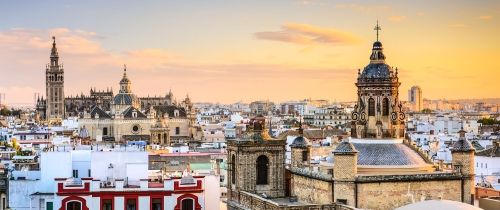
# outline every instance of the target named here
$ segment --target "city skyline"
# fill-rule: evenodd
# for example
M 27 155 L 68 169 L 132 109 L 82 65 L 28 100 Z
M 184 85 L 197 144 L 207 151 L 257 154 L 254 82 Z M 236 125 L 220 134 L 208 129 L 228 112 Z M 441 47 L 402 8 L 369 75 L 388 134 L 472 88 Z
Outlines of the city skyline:
M 356 89 L 354 83 L 358 69 L 363 69 L 369 62 L 371 43 L 376 39 L 373 28 L 378 18 L 382 28 L 380 36 L 389 65 L 398 67 L 403 91 L 415 85 L 422 87 L 423 97 L 433 99 L 498 98 L 499 83 L 484 84 L 500 75 L 495 58 L 500 57 L 498 19 L 493 13 L 500 8 L 499 2 L 455 2 L 445 8 L 458 11 L 454 13 L 444 13 L 440 10 L 446 3 L 413 3 L 403 2 L 387 6 L 388 2 L 376 3 L 361 3 L 314 1 L 281 1 L 269 3 L 241 2 L 237 5 L 223 1 L 191 3 L 151 2 L 147 5 L 129 1 L 119 7 L 109 2 L 81 5 L 77 2 L 51 1 L 49 3 L 2 3 L 0 18 L 7 20 L 0 28 L 0 52 L 3 77 L 0 81 L 0 92 L 6 94 L 7 103 L 31 103 L 35 92 L 43 94 L 45 66 L 49 61 L 51 36 L 56 36 L 60 59 L 65 68 L 65 96 L 87 93 L 90 88 L 103 89 L 111 86 L 116 93 L 125 63 L 133 91 L 140 96 L 167 94 L 171 88 L 179 100 L 188 93 L 194 102 L 220 102 L 225 103 L 265 99 L 280 101 L 308 98 L 318 98 L 339 101 L 354 101 Z M 407 99 L 406 91 L 401 92 L 401 99 Z

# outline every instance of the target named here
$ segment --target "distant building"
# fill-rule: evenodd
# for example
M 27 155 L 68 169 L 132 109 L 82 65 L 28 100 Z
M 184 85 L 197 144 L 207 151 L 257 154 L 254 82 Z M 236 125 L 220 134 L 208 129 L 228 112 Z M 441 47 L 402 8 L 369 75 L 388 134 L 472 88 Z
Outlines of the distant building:
M 419 112 L 423 109 L 423 102 L 422 91 L 420 87 L 418 86 L 413 86 L 408 92 L 408 101 L 411 103 L 413 112 L 414 111 Z
M 265 100 L 261 101 L 255 101 L 251 103 L 250 102 L 250 106 L 251 114 L 255 116 L 260 115 L 267 115 L 271 113 L 273 111 L 274 103 L 269 101 L 270 100 Z

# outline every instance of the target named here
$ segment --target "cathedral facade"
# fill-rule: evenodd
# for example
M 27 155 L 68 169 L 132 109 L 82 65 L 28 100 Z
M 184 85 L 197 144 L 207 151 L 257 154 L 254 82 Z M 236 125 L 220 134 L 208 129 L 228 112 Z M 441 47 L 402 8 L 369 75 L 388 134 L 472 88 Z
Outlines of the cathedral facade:
M 461 131 L 459 140 L 452 147 L 452 168 L 445 168 L 435 163 L 409 140 L 404 138 L 404 126 L 406 117 L 398 97 L 400 84 L 397 70 L 387 65 L 382 49 L 382 44 L 378 39 L 378 32 L 380 28 L 377 23 L 377 41 L 373 45 L 370 62 L 358 75 L 356 85 L 358 89 L 358 101 L 352 116 L 351 137 L 338 144 L 332 152 L 333 157 L 331 173 L 315 169 L 316 165 L 310 164 L 310 141 L 304 137 L 300 128 L 298 137 L 290 144 L 291 152 L 291 164 L 284 166 L 284 140 L 267 138 L 262 138 L 266 133 L 256 132 L 266 123 L 252 123 L 248 126 L 254 126 L 249 135 L 240 139 L 228 140 L 228 161 L 229 165 L 228 180 L 228 209 L 301 209 L 393 209 L 424 200 L 449 200 L 472 204 L 474 200 L 474 149 L 471 144 L 465 137 L 465 131 Z
M 99 141 L 116 141 L 123 142 L 137 140 L 142 140 L 152 143 L 166 145 L 173 143 L 190 141 L 197 136 L 195 125 L 195 110 L 188 96 L 178 104 L 174 99 L 171 91 L 164 96 L 146 97 L 142 98 L 135 95 L 132 90 L 132 82 L 127 75 L 127 70 L 125 65 L 119 85 L 118 93 L 114 96 L 112 87 L 105 90 L 97 90 L 91 87 L 89 95 L 81 94 L 76 96 L 64 97 L 64 71 L 59 62 L 58 52 L 56 47 L 55 38 L 53 38 L 50 62 L 46 69 L 46 98 L 38 98 L 36 106 L 38 119 L 43 122 L 52 123 L 60 123 L 64 117 L 77 117 L 80 128 L 86 132 L 90 138 Z

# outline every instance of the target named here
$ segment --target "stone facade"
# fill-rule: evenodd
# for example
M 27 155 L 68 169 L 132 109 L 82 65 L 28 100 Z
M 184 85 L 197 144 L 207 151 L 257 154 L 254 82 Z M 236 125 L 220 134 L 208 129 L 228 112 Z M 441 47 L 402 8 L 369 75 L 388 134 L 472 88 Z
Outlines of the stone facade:
M 291 185 L 291 196 L 297 196 L 298 200 L 306 203 L 323 204 L 330 204 L 334 203 L 332 194 L 333 190 L 333 184 L 332 180 L 324 180 L 312 178 L 303 175 L 297 174 L 292 174 Z
M 50 58 L 50 64 L 46 66 L 46 112 L 45 117 L 50 121 L 61 121 L 64 117 L 65 112 L 64 108 L 64 71 L 63 66 L 58 63 L 59 59 L 58 52 L 56 46 L 55 37 L 53 37 L 53 41 L 51 53 Z

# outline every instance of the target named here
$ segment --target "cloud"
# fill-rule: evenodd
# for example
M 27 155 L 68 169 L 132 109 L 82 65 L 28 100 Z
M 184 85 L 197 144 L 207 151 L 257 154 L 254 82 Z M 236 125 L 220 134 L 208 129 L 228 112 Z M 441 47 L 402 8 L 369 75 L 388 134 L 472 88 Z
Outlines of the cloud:
M 343 31 L 331 28 L 327 28 L 315 26 L 307 24 L 295 23 L 289 23 L 283 25 L 281 31 L 276 31 L 258 32 L 253 35 L 258 39 L 277 41 L 297 44 L 302 45 L 332 44 L 353 44 L 358 43 L 360 39 L 356 36 L 348 32 Z
M 139 96 L 166 94 L 170 87 L 179 99 L 188 92 L 195 101 L 211 101 L 256 100 L 262 98 L 268 98 L 276 100 L 285 100 L 296 97 L 324 97 L 324 89 L 339 89 L 343 85 L 352 86 L 356 74 L 354 69 L 343 68 L 339 69 L 314 66 L 288 64 L 272 64 L 265 61 L 253 61 L 237 62 L 212 60 L 204 62 L 188 58 L 181 54 L 158 48 L 129 49 L 124 51 L 113 51 L 102 46 L 102 36 L 90 31 L 62 28 L 51 29 L 47 30 L 18 28 L 0 31 L 0 67 L 0 93 L 6 93 L 7 104 L 32 103 L 34 92 L 45 96 L 45 66 L 48 62 L 52 40 L 51 36 L 55 35 L 61 63 L 64 63 L 65 77 L 65 95 L 87 94 L 91 86 L 101 90 L 111 86 L 116 91 L 122 75 L 123 64 L 127 64 L 127 73 L 132 82 L 132 90 Z M 288 24 L 283 28 L 288 33 L 296 33 L 306 38 L 303 43 L 349 43 L 349 39 L 343 37 L 341 32 L 302 24 Z M 353 87 L 351 94 L 345 93 L 345 97 L 350 98 L 355 95 Z
M 397 16 L 390 16 L 389 19 L 390 21 L 395 22 L 400 22 L 406 19 L 406 16 L 399 15 Z
M 455 24 L 450 24 L 449 27 L 456 28 L 464 28 L 468 27 L 468 25 L 461 23 L 453 23 Z
M 490 15 L 481 15 L 483 16 L 479 16 L 478 19 L 487 21 L 492 19 L 494 17 Z
M 391 9 L 391 7 L 384 5 L 377 4 L 373 5 L 363 4 L 358 4 L 353 3 L 349 4 L 336 4 L 335 7 L 341 9 L 349 9 L 356 12 L 363 13 L 378 13 L 385 12 Z

